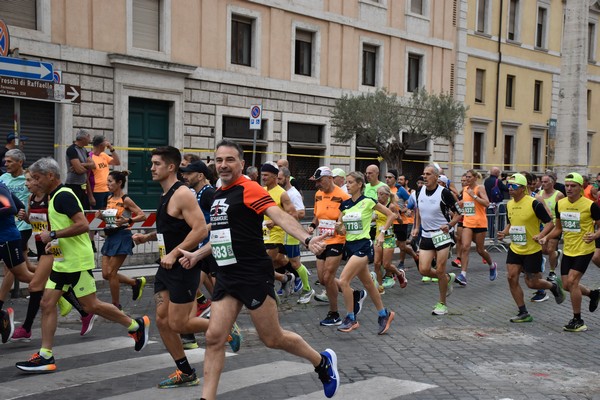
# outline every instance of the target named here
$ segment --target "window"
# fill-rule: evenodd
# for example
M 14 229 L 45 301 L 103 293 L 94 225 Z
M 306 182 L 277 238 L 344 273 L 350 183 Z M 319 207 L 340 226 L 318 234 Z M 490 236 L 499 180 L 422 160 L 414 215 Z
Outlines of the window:
M 227 138 L 253 140 L 254 133 L 249 127 L 250 123 L 249 118 L 236 117 L 228 116 L 223 116 L 222 126 L 223 128 L 223 137 Z M 261 129 L 257 131 L 257 140 L 264 140 L 264 131 L 265 125 L 264 120 L 261 125 Z
M 295 39 L 295 49 L 294 72 L 297 75 L 312 76 L 312 54 L 313 32 L 297 29 Z
M 542 106 L 543 86 L 543 82 L 541 81 L 536 80 L 534 83 L 534 99 L 533 110 L 538 112 L 542 111 Z
M 473 169 L 481 169 L 483 162 L 483 152 L 484 136 L 484 132 L 478 131 L 474 131 L 473 150 Z
M 587 119 L 590 120 L 591 118 L 591 114 L 592 96 L 592 92 L 591 90 L 587 90 Z
M 505 135 L 504 140 L 504 164 L 503 169 L 506 170 L 511 170 L 514 168 L 512 167 L 513 161 L 512 163 L 513 155 L 513 141 L 514 137 L 511 135 Z
M 476 69 L 476 74 L 475 97 L 475 102 L 478 103 L 484 103 L 485 89 L 485 70 L 481 69 Z
M 424 12 L 423 7 L 423 0 L 411 0 L 410 9 L 411 13 L 422 15 L 423 15 Z
M 519 20 L 519 0 L 510 0 L 509 7 L 508 23 L 508 27 L 507 38 L 510 40 L 515 41 L 519 40 L 518 30 Z
M 547 9 L 542 7 L 538 7 L 537 23 L 536 27 L 536 31 L 535 46 L 542 49 L 546 47 L 546 35 L 547 13 Z
M 412 92 L 416 91 L 420 88 L 421 84 L 421 70 L 422 56 L 415 54 L 409 54 L 408 59 L 408 67 L 407 90 L 408 92 Z
M 514 100 L 515 76 L 509 75 L 507 75 L 506 84 L 506 107 L 509 108 L 513 108 L 514 106 Z
M 588 25 L 588 61 L 593 62 L 595 61 L 596 39 L 596 24 L 590 23 Z
M 541 138 L 539 137 L 533 137 L 532 142 L 532 170 L 535 171 L 541 171 L 543 166 L 542 164 L 541 166 L 541 153 L 542 149 L 541 144 Z
M 156 51 L 160 51 L 160 0 L 133 0 L 132 7 L 132 31 L 133 47 Z
M 363 44 L 362 61 L 362 85 L 369 86 L 375 86 L 377 51 L 377 47 L 371 45 Z
M 481 33 L 487 33 L 487 24 L 488 4 L 488 0 L 478 0 L 477 5 L 477 15 L 476 28 L 476 32 Z
M 288 135 L 287 142 L 303 142 L 315 144 L 319 144 L 319 145 L 323 143 L 323 125 L 309 124 L 298 123 L 288 122 Z
M 17 1 L 0 1 L 0 15 L 6 24 L 33 30 L 37 30 L 37 13 L 36 0 L 21 0 Z
M 252 66 L 252 30 L 253 20 L 249 18 L 237 15 L 232 15 L 231 28 L 231 63 L 246 66 Z

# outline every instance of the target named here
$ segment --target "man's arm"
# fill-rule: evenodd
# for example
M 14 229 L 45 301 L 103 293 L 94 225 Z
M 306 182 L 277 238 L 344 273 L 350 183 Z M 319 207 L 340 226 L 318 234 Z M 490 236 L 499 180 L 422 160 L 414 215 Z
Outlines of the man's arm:
M 89 223 L 86 218 L 83 212 L 79 212 L 69 217 L 73 222 L 72 226 L 59 230 L 55 230 L 56 238 L 64 238 L 76 236 L 85 233 L 89 232 Z M 50 232 L 48 231 L 43 231 L 40 235 L 43 243 L 47 243 L 51 241 Z
M 283 227 L 285 231 L 293 236 L 297 239 L 306 244 L 306 240 L 311 236 L 294 217 L 287 213 L 277 206 L 275 205 L 265 209 L 265 214 L 274 221 L 276 225 Z M 318 254 L 323 251 L 325 246 L 324 241 L 326 234 L 310 239 L 308 247 L 311 252 Z

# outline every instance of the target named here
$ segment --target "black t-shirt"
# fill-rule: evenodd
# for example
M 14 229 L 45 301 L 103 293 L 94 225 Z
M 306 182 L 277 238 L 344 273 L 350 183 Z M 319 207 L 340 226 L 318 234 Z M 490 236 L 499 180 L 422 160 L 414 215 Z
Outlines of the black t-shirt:
M 70 191 L 63 191 L 57 194 L 56 192 L 64 186 L 60 184 L 54 191 L 50 193 L 49 197 L 53 198 L 54 208 L 58 213 L 64 214 L 71 218 L 76 214 L 83 211 L 83 210 L 78 203 L 76 196 Z

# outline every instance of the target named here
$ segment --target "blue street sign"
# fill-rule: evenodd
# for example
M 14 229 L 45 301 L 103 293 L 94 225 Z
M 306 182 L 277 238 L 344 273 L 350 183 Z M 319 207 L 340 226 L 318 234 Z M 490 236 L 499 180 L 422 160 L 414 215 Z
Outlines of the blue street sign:
M 36 61 L 22 59 L 10 57 L 0 57 L 0 76 L 5 76 L 19 78 L 33 79 L 47 81 L 53 81 L 53 66 L 51 63 Z

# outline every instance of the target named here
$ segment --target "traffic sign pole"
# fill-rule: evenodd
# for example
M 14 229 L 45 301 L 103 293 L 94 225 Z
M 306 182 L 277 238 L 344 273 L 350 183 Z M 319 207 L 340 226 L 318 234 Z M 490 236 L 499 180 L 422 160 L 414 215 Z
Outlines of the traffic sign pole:
M 258 130 L 260 130 L 262 121 L 262 105 L 252 105 L 250 109 L 250 128 L 253 132 L 253 145 L 252 162 L 252 166 L 256 166 L 256 146 Z

